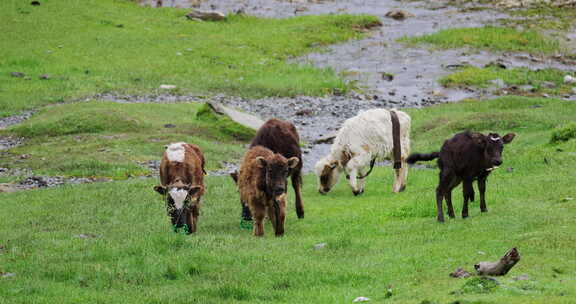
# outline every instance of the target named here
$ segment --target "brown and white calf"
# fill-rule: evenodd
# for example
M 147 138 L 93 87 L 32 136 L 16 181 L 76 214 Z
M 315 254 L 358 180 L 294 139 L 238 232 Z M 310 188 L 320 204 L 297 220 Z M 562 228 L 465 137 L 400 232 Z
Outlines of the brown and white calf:
M 463 181 L 463 193 L 464 199 L 462 213 L 463 218 L 468 217 L 468 201 L 474 201 L 473 181 L 477 178 L 480 197 L 480 206 L 481 212 L 487 212 L 485 197 L 486 181 L 489 174 L 496 168 L 502 164 L 502 155 L 504 144 L 510 143 L 515 138 L 515 133 L 509 133 L 502 137 L 496 133 L 484 134 L 467 131 L 460 133 L 445 141 L 440 151 L 427 154 L 420 154 L 416 153 L 409 156 L 407 162 L 411 164 L 420 161 L 428 161 L 438 158 L 438 165 L 440 169 L 439 184 L 436 190 L 437 218 L 438 222 L 445 222 L 442 207 L 443 198 L 446 200 L 449 217 L 454 218 L 455 216 L 451 199 L 451 191 Z
M 242 202 L 245 202 L 248 206 L 254 219 L 254 224 L 253 231 L 255 236 L 264 236 L 263 220 L 267 214 L 270 219 L 276 236 L 280 236 L 284 233 L 287 181 L 290 171 L 298 165 L 299 161 L 297 157 L 286 158 L 279 153 L 274 153 L 269 149 L 262 146 L 254 146 L 245 153 L 240 169 L 238 177 L 238 186 Z
M 205 173 L 204 166 L 205 162 L 203 154 L 199 147 L 195 145 L 182 142 L 169 144 L 163 155 L 160 166 L 160 179 L 161 185 L 154 187 L 154 190 L 164 196 L 166 202 L 167 212 L 171 219 L 175 231 L 183 227 L 188 234 L 193 233 L 197 230 L 197 226 L 201 200 L 205 190 L 203 179 Z

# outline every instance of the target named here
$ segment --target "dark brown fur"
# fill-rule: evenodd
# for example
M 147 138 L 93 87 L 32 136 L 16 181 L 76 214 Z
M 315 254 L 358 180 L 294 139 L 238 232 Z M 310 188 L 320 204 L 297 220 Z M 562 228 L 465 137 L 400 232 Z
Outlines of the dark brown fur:
M 451 191 L 463 181 L 463 192 L 464 200 L 462 212 L 462 218 L 468 217 L 468 201 L 474 201 L 474 193 L 472 182 L 477 178 L 480 197 L 480 208 L 482 212 L 487 212 L 485 198 L 486 180 L 492 169 L 502 163 L 502 158 L 503 145 L 511 142 L 516 134 L 510 133 L 501 138 L 498 134 L 492 133 L 485 135 L 479 133 L 467 132 L 457 134 L 444 142 L 440 152 L 435 152 L 428 154 L 413 154 L 408 157 L 407 162 L 411 164 L 422 160 L 426 161 L 438 158 L 438 165 L 440 169 L 439 184 L 436 191 L 437 211 L 437 217 L 438 221 L 443 222 L 444 218 L 442 207 L 442 202 L 445 198 L 449 217 L 455 218 L 451 197 Z
M 254 218 L 254 236 L 263 236 L 264 232 L 263 225 L 263 221 L 266 213 L 272 222 L 276 236 L 281 236 L 284 232 L 286 190 L 287 178 L 291 169 L 295 168 L 299 162 L 298 158 L 294 157 L 287 159 L 279 153 L 274 153 L 270 149 L 260 146 L 256 146 L 249 149 L 246 153 L 243 159 L 238 177 L 238 185 L 242 202 L 247 204 Z
M 165 151 L 161 161 L 159 173 L 161 185 L 154 187 L 155 191 L 165 196 L 169 215 L 171 219 L 173 226 L 177 228 L 182 227 L 185 223 L 189 228 L 188 233 L 193 233 L 197 230 L 197 226 L 201 199 L 205 190 L 203 179 L 205 172 L 204 168 L 205 160 L 202 152 L 198 146 L 191 144 L 184 144 L 185 152 L 184 162 L 169 161 Z M 181 216 L 173 207 L 174 203 L 168 193 L 172 188 L 186 189 L 189 191 L 190 199 L 190 206 L 183 209 Z
M 299 144 L 299 136 L 295 127 L 292 123 L 277 119 L 271 119 L 261 126 L 251 143 L 250 148 L 257 146 L 262 146 L 267 148 L 274 152 L 280 154 L 286 158 L 297 157 L 299 161 L 296 167 L 290 170 L 290 175 L 295 195 L 295 205 L 298 218 L 304 218 L 304 208 L 301 194 L 302 180 L 301 174 L 302 166 L 302 153 Z M 236 181 L 237 178 L 232 173 L 232 178 Z

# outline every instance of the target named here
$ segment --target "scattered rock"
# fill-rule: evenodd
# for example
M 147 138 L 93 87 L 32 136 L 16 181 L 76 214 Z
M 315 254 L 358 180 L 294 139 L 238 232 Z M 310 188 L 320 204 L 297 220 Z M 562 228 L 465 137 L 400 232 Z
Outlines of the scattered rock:
M 158 88 L 163 89 L 169 90 L 171 89 L 175 89 L 178 87 L 175 85 L 171 85 L 163 84 Z
M 558 86 L 553 82 L 549 81 L 545 81 L 541 83 L 541 87 L 546 88 L 555 88 Z
M 177 126 L 173 124 L 168 123 L 170 124 L 166 124 L 165 123 L 164 128 L 174 128 Z
M 226 18 L 224 14 L 220 12 L 216 11 L 206 11 L 195 9 L 189 13 L 185 16 L 189 19 L 193 20 L 212 21 L 220 21 L 225 19 Z
M 94 234 L 88 233 L 84 234 L 75 235 L 79 238 L 87 239 L 90 238 L 98 238 L 99 236 Z
M 382 79 L 388 81 L 392 81 L 394 79 L 394 75 L 386 72 L 380 72 Z
M 301 110 L 295 113 L 296 116 L 312 116 L 314 115 L 314 111 L 310 109 L 303 109 L 305 110 Z
M 566 202 L 571 201 L 575 199 L 572 197 L 566 197 L 561 201 Z
M 47 181 L 45 181 L 43 177 L 39 176 L 31 176 L 19 182 L 19 184 L 24 186 L 41 187 L 47 187 L 48 185 Z
M 314 247 L 315 250 L 318 250 L 323 249 L 327 247 L 327 243 L 318 243 L 320 244 L 315 244 Z
M 529 85 L 522 85 L 517 87 L 517 90 L 521 92 L 535 92 L 536 90 L 537 89 L 533 86 Z
M 0 193 L 7 193 L 14 192 L 18 190 L 14 184 L 6 183 L 0 183 Z
M 25 74 L 20 72 L 12 72 L 10 73 L 12 77 L 14 77 L 21 78 L 25 76 Z
M 450 273 L 449 276 L 455 278 L 466 278 L 471 276 L 471 273 L 470 273 L 462 268 L 457 268 L 454 272 Z
M 566 75 L 564 78 L 564 83 L 567 84 L 572 84 L 576 83 L 576 78 L 571 76 L 572 75 Z
M 32 1 L 30 4 L 33 6 L 39 6 L 42 4 L 38 1 Z
M 265 123 L 261 119 L 253 115 L 241 112 L 216 102 L 209 102 L 207 103 L 214 112 L 218 114 L 225 115 L 237 123 L 252 129 L 257 130 Z
M 496 87 L 500 89 L 506 87 L 506 82 L 505 84 L 504 80 L 499 78 L 500 79 L 495 79 L 490 81 L 490 83 L 494 85 Z
M 573 88 L 572 89 L 572 94 L 576 95 L 576 87 L 575 87 Z
M 505 170 L 509 173 L 512 173 L 514 169 L 511 167 L 510 167 Z
M 490 62 L 484 66 L 486 68 L 490 67 L 494 67 L 502 69 L 506 69 L 507 67 L 503 62 L 499 61 L 493 61 L 491 62 Z
M 19 157 L 19 159 L 28 159 L 30 158 L 30 154 L 21 154 Z
M 39 76 L 39 79 L 43 80 L 47 80 L 51 79 L 51 75 L 47 74 L 43 74 Z
M 527 274 L 524 274 L 520 275 L 516 277 L 515 277 L 512 279 L 516 281 L 529 280 L 529 276 Z
M 367 302 L 371 300 L 370 298 L 360 296 L 360 297 L 355 298 L 353 301 L 354 302 Z
M 387 17 L 392 18 L 396 20 L 403 20 L 409 17 L 414 17 L 414 14 L 401 10 L 391 10 L 384 15 Z
M 336 133 L 332 133 L 327 135 L 326 135 L 319 138 L 312 143 L 316 144 L 332 144 L 335 137 L 336 137 Z
M 0 277 L 5 278 L 12 277 L 16 275 L 17 274 L 6 272 L 0 272 Z

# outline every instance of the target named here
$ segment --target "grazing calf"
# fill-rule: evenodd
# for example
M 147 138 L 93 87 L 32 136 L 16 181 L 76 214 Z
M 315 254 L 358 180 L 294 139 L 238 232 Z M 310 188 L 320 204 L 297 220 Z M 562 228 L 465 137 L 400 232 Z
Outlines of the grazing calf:
M 242 202 L 247 204 L 254 218 L 255 223 L 253 229 L 255 236 L 263 236 L 264 233 L 263 222 L 266 212 L 272 223 L 276 236 L 281 236 L 284 232 L 284 228 L 287 178 L 290 174 L 290 170 L 296 168 L 299 162 L 298 156 L 287 159 L 279 153 L 274 153 L 270 149 L 260 146 L 256 146 L 249 149 L 246 153 L 243 159 L 238 177 L 238 185 Z
M 410 141 L 409 137 L 411 120 L 408 114 L 400 111 L 381 109 L 375 109 L 361 112 L 356 116 L 346 120 L 338 132 L 331 149 L 331 153 L 316 163 L 315 172 L 318 178 L 319 192 L 325 195 L 336 184 L 342 171 L 346 173 L 355 196 L 364 192 L 365 177 L 369 175 L 376 159 L 393 158 L 395 171 L 395 181 L 393 187 L 393 192 L 400 192 L 404 190 L 406 185 L 407 167 L 405 161 L 410 151 Z M 370 164 L 370 168 L 366 172 L 366 167 Z
M 204 166 L 205 162 L 203 154 L 200 149 L 196 145 L 181 142 L 171 144 L 167 147 L 160 164 L 160 177 L 161 185 L 153 187 L 155 191 L 161 194 L 165 197 L 168 215 L 171 217 L 171 221 L 175 231 L 183 227 L 188 234 L 196 232 L 197 227 L 201 198 L 204 193 L 203 175 L 205 174 Z
M 438 158 L 438 165 L 440 169 L 439 184 L 436 190 L 437 218 L 439 222 L 445 222 L 442 207 L 443 199 L 446 199 L 449 217 L 455 218 L 451 197 L 452 190 L 462 182 L 464 200 L 462 212 L 462 218 L 468 217 L 468 202 L 474 200 L 473 180 L 478 179 L 478 189 L 480 193 L 480 206 L 481 212 L 487 212 L 485 197 L 486 180 L 491 171 L 502 164 L 502 155 L 504 144 L 511 143 L 516 134 L 510 133 L 502 137 L 496 133 L 491 133 L 487 135 L 467 131 L 456 135 L 445 141 L 440 151 L 427 154 L 411 154 L 407 161 L 411 164 L 422 160 L 427 161 Z
M 276 119 L 271 119 L 261 126 L 252 141 L 250 147 L 261 146 L 268 148 L 274 153 L 278 153 L 287 158 L 295 157 L 299 160 L 296 166 L 290 170 L 289 175 L 290 175 L 295 195 L 295 205 L 298 218 L 304 218 L 304 209 L 301 195 L 302 179 L 301 175 L 302 165 L 302 153 L 299 144 L 299 135 L 294 125 L 289 122 Z M 241 202 L 243 207 L 243 218 L 246 220 L 251 220 L 250 212 L 245 202 Z M 237 181 L 237 173 L 230 174 L 234 180 Z

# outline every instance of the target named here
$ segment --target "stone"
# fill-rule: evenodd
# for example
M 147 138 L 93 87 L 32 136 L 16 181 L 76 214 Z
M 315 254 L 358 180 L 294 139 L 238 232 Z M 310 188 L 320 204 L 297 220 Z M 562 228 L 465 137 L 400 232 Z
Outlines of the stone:
M 318 243 L 320 244 L 315 244 L 314 247 L 315 250 L 319 250 L 323 249 L 327 247 L 327 243 Z
M 392 81 L 394 79 L 394 75 L 390 73 L 384 72 L 380 72 L 382 79 L 388 81 Z
M 220 21 L 225 19 L 226 17 L 223 13 L 216 11 L 206 11 L 195 9 L 189 13 L 185 16 L 189 19 L 193 20 L 212 21 Z
M 175 89 L 178 87 L 175 85 L 171 85 L 163 84 L 158 88 L 163 89 L 168 89 L 166 90 Z
M 164 128 L 174 128 L 177 126 L 173 124 L 166 124 L 165 123 Z
M 535 90 L 536 90 L 534 86 L 528 85 L 522 85 L 517 87 L 518 89 L 518 91 L 523 92 L 535 92 Z
M 208 102 L 209 107 L 216 113 L 221 115 L 225 115 L 237 123 L 254 130 L 258 130 L 264 123 L 264 121 L 258 117 L 247 113 L 241 112 L 237 110 L 227 106 L 222 105 L 221 103 L 215 102 Z
M 455 278 L 466 278 L 471 276 L 471 273 L 470 273 L 462 268 L 457 268 L 454 272 L 450 273 L 449 276 Z
M 572 75 L 566 75 L 564 78 L 564 83 L 567 84 L 572 84 L 576 83 L 576 78 L 571 76 Z
M 553 82 L 549 81 L 545 81 L 541 83 L 541 86 L 544 88 L 555 88 L 558 86 Z
M 572 94 L 576 95 L 576 87 L 575 87 L 573 88 L 572 89 Z
M 52 77 L 48 74 L 43 74 L 39 76 L 39 79 L 43 80 L 47 80 L 51 78 Z
M 529 280 L 529 276 L 527 274 L 524 274 L 520 275 L 516 277 L 515 277 L 512 279 L 516 281 Z
M 20 72 L 11 72 L 11 76 L 14 77 L 21 78 L 25 76 L 25 74 Z
M 494 79 L 489 82 L 498 88 L 505 88 L 506 86 L 506 82 L 505 84 L 504 80 L 499 78 L 500 79 Z
M 0 272 L 0 277 L 5 278 L 12 277 L 16 275 L 14 273 L 4 272 Z
M 332 134 L 325 135 L 319 138 L 312 143 L 316 144 L 331 144 L 335 138 L 336 137 L 336 133 L 330 133 Z
M 360 297 L 355 298 L 355 299 L 352 301 L 356 303 L 357 302 L 367 302 L 371 300 L 370 298 L 360 296 Z
M 0 183 L 0 193 L 8 193 L 15 192 L 18 190 L 14 184 L 6 183 Z
M 409 17 L 414 17 L 414 14 L 401 10 L 391 10 L 384 15 L 387 17 L 392 18 L 396 20 L 403 20 Z
M 33 6 L 40 6 L 41 3 L 38 1 L 32 1 L 30 4 Z

